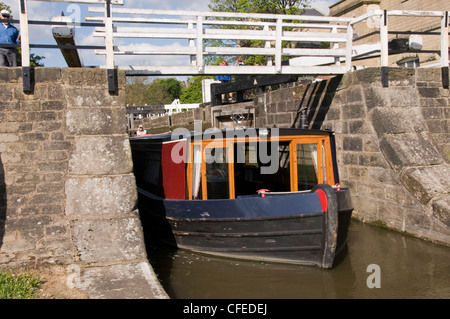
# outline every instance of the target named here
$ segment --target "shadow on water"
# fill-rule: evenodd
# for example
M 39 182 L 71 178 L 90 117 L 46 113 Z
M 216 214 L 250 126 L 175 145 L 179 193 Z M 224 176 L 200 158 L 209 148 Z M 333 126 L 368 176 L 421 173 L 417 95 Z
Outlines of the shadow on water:
M 6 215 L 6 191 L 5 174 L 2 161 L 1 154 L 0 155 L 0 250 L 2 246 L 5 231 Z
M 450 298 L 450 248 L 436 245 L 428 242 L 355 221 L 352 221 L 349 232 L 348 251 L 339 263 L 332 270 L 323 270 L 313 266 L 301 266 L 247 261 L 214 257 L 183 250 L 177 250 L 153 244 L 147 246 L 150 262 L 167 292 L 172 298 L 189 299 L 300 299 L 329 299 L 333 298 L 354 299 L 376 298 L 380 299 L 413 298 Z M 380 288 L 368 288 L 368 281 L 373 282 L 375 272 L 367 267 L 374 264 L 379 266 L 379 280 Z

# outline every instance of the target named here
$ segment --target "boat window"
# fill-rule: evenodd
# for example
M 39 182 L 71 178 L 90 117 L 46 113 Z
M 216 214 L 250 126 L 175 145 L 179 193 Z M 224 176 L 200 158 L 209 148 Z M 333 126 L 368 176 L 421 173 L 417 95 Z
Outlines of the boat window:
M 325 142 L 326 141 L 322 140 L 322 167 L 323 179 L 323 183 L 327 183 L 327 172 L 326 167 L 327 167 L 326 163 L 325 150 Z
M 201 164 L 202 160 L 201 145 L 194 145 L 193 148 L 193 165 L 192 186 L 192 198 L 195 199 L 200 199 L 202 198 L 201 185 Z
M 317 149 L 317 144 L 297 144 L 297 166 L 298 186 L 298 190 L 307 190 L 311 189 L 318 184 L 318 172 Z
M 272 163 L 264 163 L 268 160 L 262 161 L 261 152 L 271 152 L 272 146 L 269 142 L 266 148 L 260 148 L 260 144 L 252 143 L 241 143 L 235 144 L 234 159 L 234 174 L 235 196 L 252 195 L 256 195 L 258 190 L 263 189 L 268 189 L 272 192 L 279 192 L 290 191 L 290 169 L 289 146 L 289 142 L 281 141 L 278 148 L 278 157 L 274 157 L 278 162 L 278 168 L 274 174 L 263 174 L 261 168 L 272 165 Z M 245 156 L 238 155 L 245 151 Z M 266 156 L 272 158 L 271 154 L 265 154 Z M 246 161 L 240 160 L 242 157 Z
M 228 180 L 229 173 L 227 157 L 227 148 L 217 147 L 208 148 L 205 148 L 205 163 L 206 169 L 207 191 L 207 199 L 225 199 L 229 198 L 229 178 Z

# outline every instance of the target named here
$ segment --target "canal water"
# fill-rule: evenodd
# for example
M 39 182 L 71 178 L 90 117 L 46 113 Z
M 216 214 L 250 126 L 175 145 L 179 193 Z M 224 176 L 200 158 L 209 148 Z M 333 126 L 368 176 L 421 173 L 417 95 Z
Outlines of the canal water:
M 148 245 L 149 259 L 161 283 L 171 298 L 184 299 L 328 299 L 336 298 L 345 299 L 450 299 L 450 248 L 438 245 L 398 233 L 352 220 L 348 237 L 348 250 L 345 255 L 333 269 L 323 270 L 313 266 L 301 266 L 239 260 L 208 256 L 183 250 L 170 249 L 152 244 Z

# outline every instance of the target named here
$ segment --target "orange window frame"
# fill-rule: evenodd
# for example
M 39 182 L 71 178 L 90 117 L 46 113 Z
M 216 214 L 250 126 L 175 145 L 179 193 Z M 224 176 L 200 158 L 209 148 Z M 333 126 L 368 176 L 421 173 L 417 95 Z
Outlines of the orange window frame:
M 275 140 L 280 142 L 285 141 L 289 141 L 290 162 L 290 188 L 292 192 L 298 191 L 297 152 L 297 145 L 302 144 L 317 144 L 317 164 L 318 184 L 324 183 L 324 177 L 323 164 L 325 161 L 326 171 L 326 176 L 327 184 L 334 185 L 334 176 L 330 142 L 329 137 L 319 136 L 294 136 L 270 138 L 267 139 L 268 142 Z M 193 149 L 195 145 L 201 145 L 201 185 L 202 199 L 207 200 L 207 188 L 206 165 L 204 156 L 206 148 L 227 148 L 228 165 L 229 199 L 235 199 L 234 164 L 234 144 L 239 143 L 255 142 L 255 137 L 234 138 L 234 140 L 227 140 L 223 139 L 217 140 L 203 140 L 199 142 L 195 141 L 189 145 L 189 149 L 190 159 L 187 166 L 187 179 L 188 199 L 192 200 L 192 195 L 193 191 L 192 187 L 194 155 Z M 258 136 L 257 142 L 261 141 Z

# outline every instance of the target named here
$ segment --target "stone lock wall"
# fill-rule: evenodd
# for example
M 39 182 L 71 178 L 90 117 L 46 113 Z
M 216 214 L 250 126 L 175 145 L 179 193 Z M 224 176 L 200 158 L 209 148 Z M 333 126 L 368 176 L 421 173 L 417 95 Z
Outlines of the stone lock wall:
M 166 298 L 165 293 L 159 285 L 147 260 L 141 225 L 136 207 L 137 193 L 132 167 L 131 152 L 126 131 L 125 89 L 125 73 L 118 72 L 118 90 L 115 95 L 108 92 L 106 70 L 97 69 L 39 68 L 34 69 L 34 90 L 30 93 L 23 93 L 21 68 L 0 68 L 0 267 L 36 267 L 56 265 L 75 265 L 82 270 L 79 288 L 87 291 L 92 298 L 109 298 Z
M 369 68 L 326 80 L 262 94 L 255 101 L 257 127 L 300 127 L 300 109 L 307 107 L 307 115 L 310 128 L 330 129 L 336 132 L 341 184 L 350 187 L 355 208 L 354 217 L 363 221 L 377 224 L 450 246 L 450 130 L 450 91 L 442 87 L 441 69 L 417 69 L 395 68 L 389 69 L 389 87 L 385 88 L 381 85 L 381 69 Z

